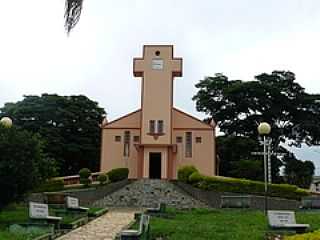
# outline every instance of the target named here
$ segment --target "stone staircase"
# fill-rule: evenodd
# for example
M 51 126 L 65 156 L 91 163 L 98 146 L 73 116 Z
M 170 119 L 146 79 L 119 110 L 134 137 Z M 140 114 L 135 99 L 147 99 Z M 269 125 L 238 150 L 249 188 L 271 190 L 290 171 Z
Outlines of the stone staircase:
M 98 207 L 156 207 L 158 203 L 162 202 L 166 203 L 168 207 L 174 207 L 179 209 L 198 208 L 204 208 L 208 207 L 208 205 L 194 198 L 186 192 L 181 189 L 169 181 L 164 180 L 148 179 L 141 179 L 134 182 L 98 200 L 93 203 L 93 206 Z

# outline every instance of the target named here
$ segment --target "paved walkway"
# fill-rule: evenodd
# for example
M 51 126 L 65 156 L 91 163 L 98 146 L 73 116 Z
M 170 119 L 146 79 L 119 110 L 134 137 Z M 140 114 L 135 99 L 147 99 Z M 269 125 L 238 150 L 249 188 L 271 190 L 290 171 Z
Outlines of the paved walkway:
M 98 218 L 79 228 L 78 228 L 59 238 L 56 240 L 113 240 L 118 233 L 134 219 L 134 213 L 138 211 L 137 209 L 110 209 L 108 213 Z

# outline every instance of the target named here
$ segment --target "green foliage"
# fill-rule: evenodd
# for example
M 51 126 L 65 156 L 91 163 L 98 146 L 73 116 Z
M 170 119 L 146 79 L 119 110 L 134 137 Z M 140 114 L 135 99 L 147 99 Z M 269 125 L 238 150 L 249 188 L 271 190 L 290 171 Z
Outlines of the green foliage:
M 288 236 L 283 239 L 286 240 L 319 240 L 320 238 L 320 231 L 316 231 L 316 232 L 301 234 L 299 234 L 292 236 Z
M 189 176 L 193 174 L 194 172 L 198 172 L 198 171 L 194 166 L 190 165 L 186 165 L 181 167 L 178 169 L 178 180 L 185 182 L 188 182 L 189 180 Z
M 274 71 L 270 74 L 264 73 L 259 75 L 252 81 L 230 80 L 225 76 L 221 74 L 217 74 L 213 77 L 207 77 L 196 85 L 198 92 L 193 98 L 196 103 L 197 110 L 204 112 L 214 118 L 220 130 L 228 136 L 239 136 L 246 137 L 255 141 L 258 139 L 257 123 L 264 121 L 271 125 L 272 130 L 270 134 L 272 141 L 272 150 L 277 151 L 279 150 L 281 142 L 290 141 L 291 145 L 300 146 L 302 142 L 311 145 L 317 145 L 320 141 L 320 101 L 315 101 L 320 98 L 320 94 L 308 94 L 296 81 L 294 73 L 287 71 Z M 243 154 L 240 147 L 225 147 L 225 154 L 221 155 L 221 175 L 240 177 L 242 172 L 237 170 L 239 166 L 234 166 L 235 161 L 246 160 L 255 160 L 249 157 L 248 151 L 251 146 L 257 146 L 257 142 L 254 144 L 244 145 Z M 276 182 L 280 182 L 279 173 L 279 168 L 282 162 L 273 157 L 272 162 L 273 169 L 272 176 L 275 177 Z M 294 182 L 302 186 L 307 186 L 310 178 L 310 173 L 307 178 L 301 183 Z M 255 174 L 252 176 L 245 176 L 251 171 L 246 171 L 242 177 L 256 178 Z M 253 171 L 257 173 L 260 171 L 257 165 Z M 243 161 L 237 165 L 245 166 L 246 162 Z M 235 155 L 229 159 L 227 155 Z
M 118 169 L 113 169 L 108 172 L 107 174 L 110 182 L 115 182 L 127 179 L 129 174 L 129 169 L 127 168 L 116 168 Z
M 17 224 L 15 224 L 10 226 L 9 231 L 18 237 L 23 237 L 26 239 L 33 239 L 39 236 L 41 236 L 50 232 L 50 228 L 48 227 L 33 226 L 27 227 L 23 227 Z
M 47 158 L 43 151 L 43 144 L 39 136 L 34 135 L 29 132 L 17 129 L 16 127 L 6 128 L 0 126 L 0 187 L 1 191 L 0 204 L 0 209 L 9 202 L 20 200 L 26 192 L 31 190 L 42 182 L 46 180 L 54 173 L 54 168 L 51 172 L 50 166 L 54 166 L 54 163 L 51 164 L 52 159 Z
M 286 181 L 290 184 L 293 184 L 303 188 L 309 188 L 312 181 L 315 169 L 313 162 L 309 161 L 303 161 L 296 159 L 294 155 L 289 154 L 285 156 L 283 160 L 285 164 L 285 169 L 284 173 Z
M 87 168 L 82 168 L 79 172 L 80 178 L 84 179 L 88 179 L 91 175 L 91 170 Z
M 201 182 L 199 181 L 203 180 L 203 178 L 201 174 L 197 171 L 193 172 L 189 177 L 188 180 L 189 184 L 190 182 L 191 184 Z
M 100 174 L 97 178 L 98 182 L 99 180 L 100 185 L 103 185 L 107 183 L 108 181 L 108 176 L 105 174 Z
M 262 182 L 243 179 L 232 178 L 222 177 L 214 176 L 216 177 L 211 177 L 198 174 L 192 174 L 189 179 L 189 180 L 194 186 L 204 190 L 212 190 L 214 191 L 225 192 L 242 193 L 260 195 L 264 195 L 264 183 Z M 279 197 L 283 198 L 292 199 L 301 199 L 301 197 L 309 195 L 309 192 L 294 185 L 284 184 L 268 184 L 268 192 L 269 196 Z
M 91 170 L 87 168 L 83 168 L 79 171 L 80 179 L 80 183 L 86 185 L 84 186 L 88 186 L 91 182 L 92 181 L 88 178 L 91 176 Z
M 54 180 L 49 180 L 43 183 L 38 187 L 33 191 L 35 192 L 53 192 L 60 191 L 64 189 L 64 181 L 62 180 L 56 180 L 52 179 Z
M 252 180 L 263 180 L 264 173 L 263 172 L 263 156 L 253 156 L 251 152 L 258 152 L 262 150 L 262 148 L 258 141 L 255 140 L 248 137 L 236 136 L 221 136 L 217 137 L 217 153 L 219 157 L 219 175 L 225 176 L 227 177 L 244 178 Z M 282 162 L 272 155 L 271 160 L 273 182 L 280 182 L 279 172 L 279 168 L 282 164 Z
M 196 102 L 197 110 L 204 112 L 214 117 L 221 131 L 229 135 L 248 136 L 256 139 L 258 135 L 257 129 L 257 122 L 265 121 L 272 125 L 271 138 L 277 143 L 286 139 L 291 140 L 297 144 L 304 142 L 311 144 L 316 144 L 320 139 L 320 128 L 318 123 L 320 116 L 320 103 L 314 100 L 319 99 L 319 95 L 308 94 L 295 80 L 295 74 L 288 71 L 274 71 L 270 74 L 263 73 L 259 75 L 252 81 L 230 80 L 224 75 L 218 74 L 213 77 L 208 77 L 196 84 L 198 92 L 193 98 Z
M 61 96 L 54 94 L 44 94 L 41 96 L 25 96 L 23 100 L 16 103 L 6 103 L 4 107 L 0 109 L 0 118 L 3 116 L 10 116 L 13 120 L 15 126 L 35 133 L 39 133 L 45 141 L 44 151 L 52 158 L 56 159 L 60 167 L 59 174 L 61 176 L 77 174 L 82 167 L 87 167 L 95 171 L 99 171 L 100 157 L 100 148 L 101 130 L 99 126 L 105 113 L 104 109 L 100 108 L 97 103 L 82 95 L 76 96 Z

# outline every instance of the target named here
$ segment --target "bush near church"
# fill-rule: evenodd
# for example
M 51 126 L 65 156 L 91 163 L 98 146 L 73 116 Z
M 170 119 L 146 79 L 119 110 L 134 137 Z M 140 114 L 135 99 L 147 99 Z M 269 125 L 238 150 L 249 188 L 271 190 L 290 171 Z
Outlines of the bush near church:
M 194 173 L 198 173 L 198 171 L 194 166 L 190 165 L 186 165 L 184 166 L 179 168 L 178 173 L 178 180 L 188 183 L 186 182 L 189 182 L 189 176 L 193 174 Z
M 108 183 L 108 176 L 106 174 L 102 174 L 98 176 L 97 179 L 99 181 L 100 185 L 104 185 L 104 184 Z
M 127 179 L 129 174 L 129 169 L 127 168 L 118 168 L 110 170 L 107 174 L 108 177 L 110 182 L 115 182 Z
M 86 185 L 84 186 L 88 186 L 91 182 L 91 179 L 88 178 L 91 176 L 91 170 L 87 168 L 83 168 L 79 171 L 80 179 L 80 183 Z
M 264 193 L 264 182 L 254 181 L 250 180 L 233 178 L 217 176 L 211 177 L 202 175 L 198 172 L 193 172 L 189 177 L 188 182 L 195 187 L 205 190 L 210 190 L 222 192 L 244 193 L 248 194 L 263 195 Z M 299 199 L 310 194 L 307 190 L 299 188 L 295 185 L 283 184 L 269 184 L 268 187 L 269 196 L 285 198 L 290 199 Z

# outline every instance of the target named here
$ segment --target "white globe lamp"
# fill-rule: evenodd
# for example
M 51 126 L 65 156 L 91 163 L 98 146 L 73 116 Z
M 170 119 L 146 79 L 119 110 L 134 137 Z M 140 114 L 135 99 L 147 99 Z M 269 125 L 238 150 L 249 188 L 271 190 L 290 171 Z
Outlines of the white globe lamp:
M 7 128 L 13 127 L 12 126 L 12 120 L 8 117 L 4 117 L 0 120 L 0 124 Z
M 258 129 L 258 133 L 261 135 L 268 135 L 271 131 L 271 127 L 267 122 L 263 122 L 259 124 Z

